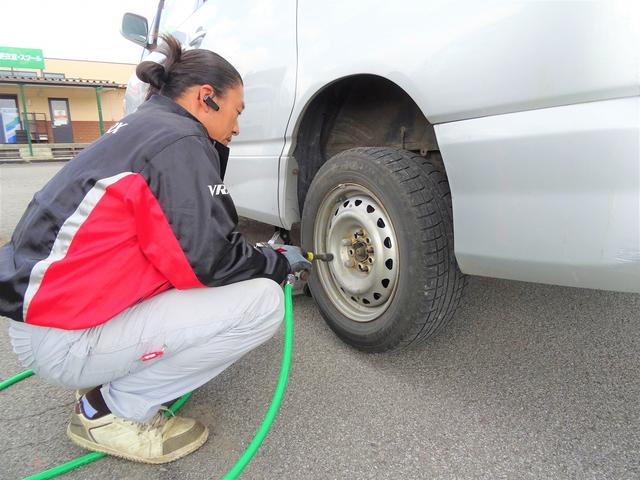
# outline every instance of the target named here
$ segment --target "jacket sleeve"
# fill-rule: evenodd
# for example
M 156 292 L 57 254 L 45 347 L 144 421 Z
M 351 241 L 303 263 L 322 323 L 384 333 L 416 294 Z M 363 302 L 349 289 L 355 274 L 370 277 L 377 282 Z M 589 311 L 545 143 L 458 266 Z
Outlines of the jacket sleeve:
M 187 288 L 198 285 L 188 280 L 188 274 L 181 270 L 176 259 L 182 254 L 183 265 L 188 263 L 200 286 L 219 286 L 258 277 L 269 278 L 279 283 L 285 279 L 289 269 L 288 262 L 281 254 L 269 249 L 258 248 L 250 244 L 237 229 L 238 217 L 232 200 L 220 177 L 219 170 L 219 157 L 211 142 L 201 136 L 187 136 L 169 145 L 154 156 L 141 173 L 145 179 L 152 195 L 159 205 L 162 214 L 153 215 L 149 206 L 142 202 L 136 210 L 137 223 L 144 226 L 138 240 L 144 253 L 176 288 Z M 167 238 L 167 223 L 176 239 Z M 168 251 L 179 247 L 181 252 Z

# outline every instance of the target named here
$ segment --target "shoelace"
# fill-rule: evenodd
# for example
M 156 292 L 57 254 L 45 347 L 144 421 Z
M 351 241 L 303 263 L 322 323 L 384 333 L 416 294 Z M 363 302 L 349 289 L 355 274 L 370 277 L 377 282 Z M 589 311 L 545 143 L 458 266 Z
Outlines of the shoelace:
M 165 407 L 161 407 L 159 410 L 149 422 L 139 422 L 131 420 L 126 419 L 122 419 L 123 422 L 134 425 L 137 429 L 138 436 L 144 432 L 155 430 L 159 432 L 166 422 L 168 417 L 165 416 L 165 411 L 169 411 L 173 417 L 175 415 L 169 409 Z
M 169 408 L 163 405 L 161 405 L 158 413 L 162 413 L 162 416 L 166 419 L 168 419 L 170 415 L 170 417 L 175 417 L 175 415 L 173 411 Z M 167 416 L 167 411 L 170 414 L 168 415 Z

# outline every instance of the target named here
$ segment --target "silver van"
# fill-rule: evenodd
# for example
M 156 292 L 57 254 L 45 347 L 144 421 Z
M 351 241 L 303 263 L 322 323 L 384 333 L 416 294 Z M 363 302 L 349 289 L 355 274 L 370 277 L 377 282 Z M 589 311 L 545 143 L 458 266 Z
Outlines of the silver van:
M 467 274 L 589 288 L 640 292 L 640 3 L 630 0 L 571 1 L 493 0 L 338 1 L 284 0 L 219 2 L 218 1 L 161 1 L 156 31 L 172 33 L 188 48 L 212 49 L 227 58 L 243 75 L 247 108 L 241 119 L 241 133 L 234 142 L 226 180 L 240 214 L 288 230 L 301 220 L 302 245 L 309 250 L 334 253 L 335 261 L 318 266 L 308 284 L 326 321 L 343 340 L 365 351 L 386 351 L 430 337 L 451 319 L 462 297 Z M 127 13 L 123 34 L 150 49 L 147 20 Z M 144 90 L 136 79 L 131 79 L 128 109 L 137 107 Z

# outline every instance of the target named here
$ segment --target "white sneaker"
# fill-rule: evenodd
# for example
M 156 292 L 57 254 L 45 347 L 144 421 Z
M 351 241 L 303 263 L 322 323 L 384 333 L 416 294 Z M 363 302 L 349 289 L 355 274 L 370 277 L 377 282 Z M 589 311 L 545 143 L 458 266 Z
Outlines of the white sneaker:
M 120 418 L 110 414 L 94 420 L 89 419 L 82 413 L 77 403 L 75 410 L 67 429 L 67 435 L 76 444 L 84 448 L 139 462 L 155 464 L 170 462 L 187 455 L 201 447 L 206 441 L 208 437 L 208 429 L 197 420 L 174 416 L 166 417 L 162 409 L 147 423 L 136 422 Z

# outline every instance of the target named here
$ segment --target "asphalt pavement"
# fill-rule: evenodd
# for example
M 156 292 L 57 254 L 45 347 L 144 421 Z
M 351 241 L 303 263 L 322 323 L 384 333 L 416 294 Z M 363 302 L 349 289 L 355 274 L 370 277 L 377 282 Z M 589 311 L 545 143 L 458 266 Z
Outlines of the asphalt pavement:
M 439 336 L 420 346 L 392 354 L 364 354 L 345 345 L 328 329 L 312 299 L 303 296 L 294 298 L 295 335 L 292 371 L 281 412 L 264 444 L 241 478 L 261 479 L 640 479 L 640 295 L 596 291 L 472 277 L 463 304 L 451 325 Z M 180 413 L 201 419 L 211 430 L 210 439 L 200 450 L 182 460 L 161 466 L 143 465 L 108 457 L 64 476 L 69 479 L 194 479 L 219 478 L 235 463 L 259 426 L 273 394 L 281 361 L 282 332 L 196 392 Z M 86 453 L 63 435 L 73 403 L 73 392 L 48 385 L 35 376 L 0 392 L 0 479 L 21 478 Z M 0 165 L 0 242 L 5 243 L 34 192 L 63 164 Z M 10 350 L 4 319 L 0 321 L 0 378 L 4 379 L 23 370 Z M 273 229 L 265 225 L 243 219 L 241 227 L 254 241 L 268 239 Z

